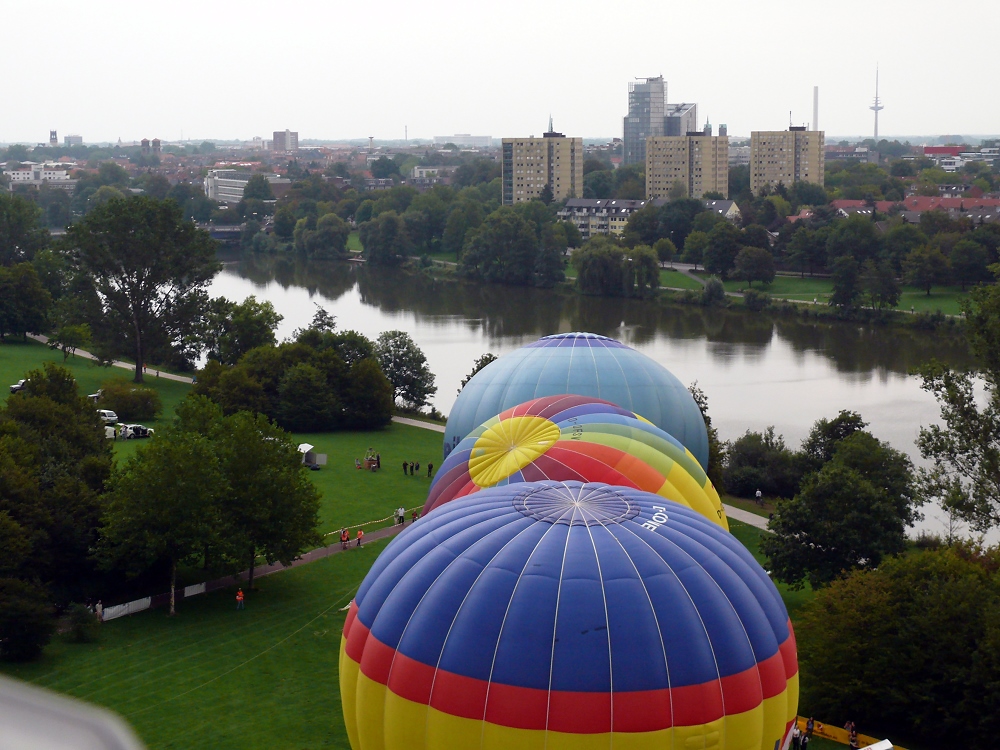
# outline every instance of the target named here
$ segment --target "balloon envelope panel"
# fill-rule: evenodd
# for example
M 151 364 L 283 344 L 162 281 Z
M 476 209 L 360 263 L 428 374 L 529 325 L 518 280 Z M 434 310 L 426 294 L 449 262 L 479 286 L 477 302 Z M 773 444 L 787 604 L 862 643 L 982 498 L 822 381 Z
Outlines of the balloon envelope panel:
M 600 482 L 650 491 L 689 506 L 727 530 L 728 524 L 720 498 L 699 463 L 681 443 L 651 423 L 612 403 L 590 397 L 563 394 L 535 399 L 507 410 L 474 429 L 445 459 L 430 488 L 424 514 L 454 499 L 491 486 L 542 480 Z
M 477 373 L 462 390 L 451 411 L 446 427 L 444 448 L 445 456 L 474 429 L 488 419 L 518 404 L 540 397 L 562 394 L 589 396 L 611 402 L 648 420 L 680 441 L 695 457 L 704 469 L 708 465 L 708 436 L 700 410 L 683 384 L 663 366 L 633 349 L 613 339 L 588 333 L 567 333 L 548 336 L 501 357 Z
M 767 575 L 734 537 L 690 509 L 651 493 L 594 483 L 540 482 L 495 487 L 448 503 L 403 531 L 381 554 L 361 586 L 346 621 L 340 660 L 341 695 L 350 742 L 355 750 L 470 747 L 503 748 L 709 747 L 721 750 L 770 750 L 787 736 L 798 705 L 798 673 L 794 637 L 785 607 Z

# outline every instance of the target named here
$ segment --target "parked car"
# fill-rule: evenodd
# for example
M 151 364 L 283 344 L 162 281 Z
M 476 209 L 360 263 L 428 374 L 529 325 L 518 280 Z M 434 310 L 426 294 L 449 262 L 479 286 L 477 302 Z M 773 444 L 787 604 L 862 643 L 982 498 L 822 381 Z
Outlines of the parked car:
M 16 393 L 24 389 L 27 382 L 27 379 L 21 379 L 15 384 L 9 385 L 10 393 Z
M 153 428 L 148 428 L 140 424 L 119 424 L 121 439 L 129 439 L 148 438 L 152 437 L 155 432 Z
M 113 410 L 98 409 L 97 411 L 100 418 L 105 425 L 115 425 L 118 421 L 118 416 Z

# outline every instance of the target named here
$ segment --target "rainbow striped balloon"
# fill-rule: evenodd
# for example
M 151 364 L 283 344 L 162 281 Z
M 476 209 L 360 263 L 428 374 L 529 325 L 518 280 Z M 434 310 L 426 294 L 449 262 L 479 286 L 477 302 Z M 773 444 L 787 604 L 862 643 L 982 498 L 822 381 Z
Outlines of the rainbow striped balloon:
M 462 748 L 513 750 L 710 748 L 714 750 L 771 750 L 787 741 L 798 703 L 798 671 L 794 634 L 785 608 L 773 583 L 738 540 L 691 509 L 646 492 L 600 484 L 540 482 L 495 487 L 451 502 L 404 530 L 377 559 L 350 607 L 341 644 L 340 687 L 346 725 L 353 750 L 430 750 Z
M 473 430 L 448 456 L 434 478 L 424 510 L 425 514 L 449 501 L 487 487 L 542 480 L 600 482 L 653 492 L 686 505 L 728 530 L 728 522 L 719 496 L 695 457 L 673 437 L 636 414 L 601 399 L 574 395 L 558 395 L 535 399 L 506 410 Z

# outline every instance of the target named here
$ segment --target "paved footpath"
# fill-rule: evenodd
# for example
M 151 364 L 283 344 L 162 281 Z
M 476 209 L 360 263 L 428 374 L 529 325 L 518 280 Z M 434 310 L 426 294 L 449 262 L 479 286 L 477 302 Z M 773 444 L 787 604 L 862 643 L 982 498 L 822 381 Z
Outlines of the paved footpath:
M 151 369 L 147 366 L 145 373 L 145 377 L 157 377 L 165 379 L 189 384 L 193 383 L 192 377 L 173 374 Z M 111 366 L 129 370 L 134 373 L 135 369 L 135 364 L 119 361 L 113 361 Z M 82 357 L 86 359 L 97 360 L 96 356 L 89 352 L 81 349 L 76 349 L 74 355 Z M 29 337 L 43 343 L 48 343 L 48 337 L 41 335 L 29 334 Z
M 729 517 L 763 530 L 767 530 L 768 519 L 751 512 L 745 511 L 730 505 L 723 504 L 724 509 Z M 407 418 L 393 416 L 392 421 L 399 423 L 443 433 L 445 432 L 445 428 L 440 425 Z

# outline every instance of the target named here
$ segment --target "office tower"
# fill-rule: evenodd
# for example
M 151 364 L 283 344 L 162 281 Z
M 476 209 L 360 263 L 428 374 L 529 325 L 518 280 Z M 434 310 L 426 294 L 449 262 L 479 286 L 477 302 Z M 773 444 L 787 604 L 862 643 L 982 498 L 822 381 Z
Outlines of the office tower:
M 642 78 L 628 84 L 628 113 L 624 119 L 624 148 L 623 163 L 627 165 L 645 162 L 646 148 L 646 139 L 650 137 L 664 135 L 664 124 L 666 101 L 666 83 L 662 76 L 650 78 Z
M 284 131 L 273 131 L 272 149 L 275 153 L 292 154 L 298 152 L 298 133 L 287 129 Z

